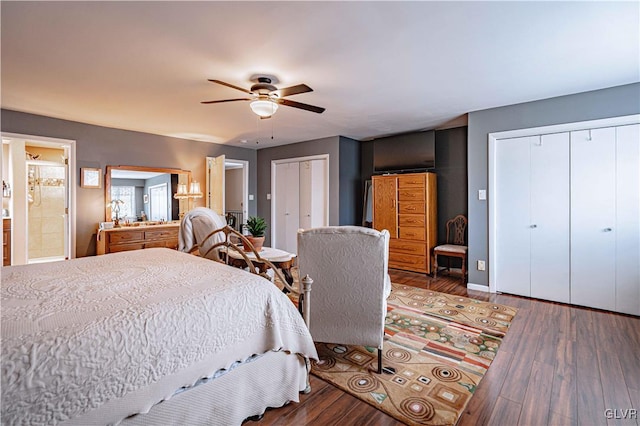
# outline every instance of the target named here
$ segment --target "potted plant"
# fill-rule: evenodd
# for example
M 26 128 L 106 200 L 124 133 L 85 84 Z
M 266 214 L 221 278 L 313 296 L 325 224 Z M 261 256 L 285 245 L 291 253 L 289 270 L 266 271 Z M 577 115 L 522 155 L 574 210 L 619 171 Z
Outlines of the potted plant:
M 265 231 L 267 227 L 265 220 L 261 217 L 255 216 L 250 216 L 247 221 L 245 225 L 246 230 L 252 235 L 246 237 L 251 243 L 254 247 L 256 251 L 261 251 L 265 238 Z M 249 247 L 244 247 L 244 251 L 250 251 Z

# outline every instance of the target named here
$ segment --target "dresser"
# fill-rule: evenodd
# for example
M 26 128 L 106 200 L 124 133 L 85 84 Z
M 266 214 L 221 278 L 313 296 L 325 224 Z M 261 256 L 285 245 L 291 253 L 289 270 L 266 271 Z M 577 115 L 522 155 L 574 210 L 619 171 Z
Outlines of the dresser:
M 178 239 L 179 223 L 167 223 L 169 224 L 138 226 L 128 226 L 117 228 L 99 230 L 97 234 L 97 255 L 117 252 L 157 247 L 162 247 L 178 249 Z
M 436 175 L 432 173 L 410 173 L 393 175 L 380 175 L 372 177 L 373 187 L 372 193 L 373 203 L 373 227 L 378 230 L 386 229 L 390 232 L 389 255 L 389 267 L 399 269 L 424 273 L 431 273 L 432 267 L 432 251 L 437 242 L 437 202 Z
M 7 266 L 11 265 L 11 218 L 3 218 L 3 266 Z

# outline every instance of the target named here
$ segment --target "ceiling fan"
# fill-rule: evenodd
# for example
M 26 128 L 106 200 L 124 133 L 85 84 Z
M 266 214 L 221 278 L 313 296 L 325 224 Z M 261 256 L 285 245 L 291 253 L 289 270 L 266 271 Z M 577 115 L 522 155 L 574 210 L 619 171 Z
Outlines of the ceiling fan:
M 240 101 L 251 101 L 250 107 L 254 113 L 258 115 L 262 119 L 270 118 L 277 110 L 279 105 L 283 105 L 317 113 L 325 112 L 325 108 L 320 107 L 284 99 L 284 97 L 313 91 L 310 87 L 305 84 L 301 84 L 281 89 L 279 89 L 272 84 L 273 78 L 263 76 L 259 76 L 253 80 L 257 82 L 248 90 L 219 80 L 209 79 L 208 81 L 235 89 L 253 96 L 252 97 L 238 98 L 222 100 L 202 101 L 201 104 L 209 104 Z

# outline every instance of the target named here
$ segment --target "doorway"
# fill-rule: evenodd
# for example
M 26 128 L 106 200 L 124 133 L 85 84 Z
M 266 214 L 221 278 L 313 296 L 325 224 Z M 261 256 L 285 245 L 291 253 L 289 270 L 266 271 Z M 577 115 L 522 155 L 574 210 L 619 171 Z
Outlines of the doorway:
M 10 248 L 12 265 L 45 262 L 68 259 L 75 256 L 75 174 L 71 172 L 75 167 L 75 141 L 18 134 L 2 133 L 3 151 L 3 181 L 12 189 L 3 194 L 3 214 L 11 223 L 11 235 Z
M 216 157 L 206 157 L 207 165 L 206 206 L 226 218 L 228 224 L 238 231 L 242 233 L 242 225 L 248 217 L 248 203 L 249 197 L 248 193 L 249 171 L 249 162 L 245 160 L 240 160 L 228 159 L 223 155 Z

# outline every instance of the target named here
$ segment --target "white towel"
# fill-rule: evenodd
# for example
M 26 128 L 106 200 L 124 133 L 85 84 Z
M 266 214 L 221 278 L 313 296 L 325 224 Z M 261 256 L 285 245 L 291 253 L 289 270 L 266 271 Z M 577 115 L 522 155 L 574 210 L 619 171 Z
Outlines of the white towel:
M 225 237 L 223 233 L 218 233 L 205 241 L 203 240 L 213 231 L 223 227 L 227 224 L 225 218 L 220 216 L 212 210 L 204 207 L 197 207 L 185 214 L 182 219 L 178 237 L 179 241 L 179 251 L 188 252 L 198 243 L 201 256 L 209 250 L 216 243 L 224 241 Z M 208 256 L 216 256 L 213 253 Z

